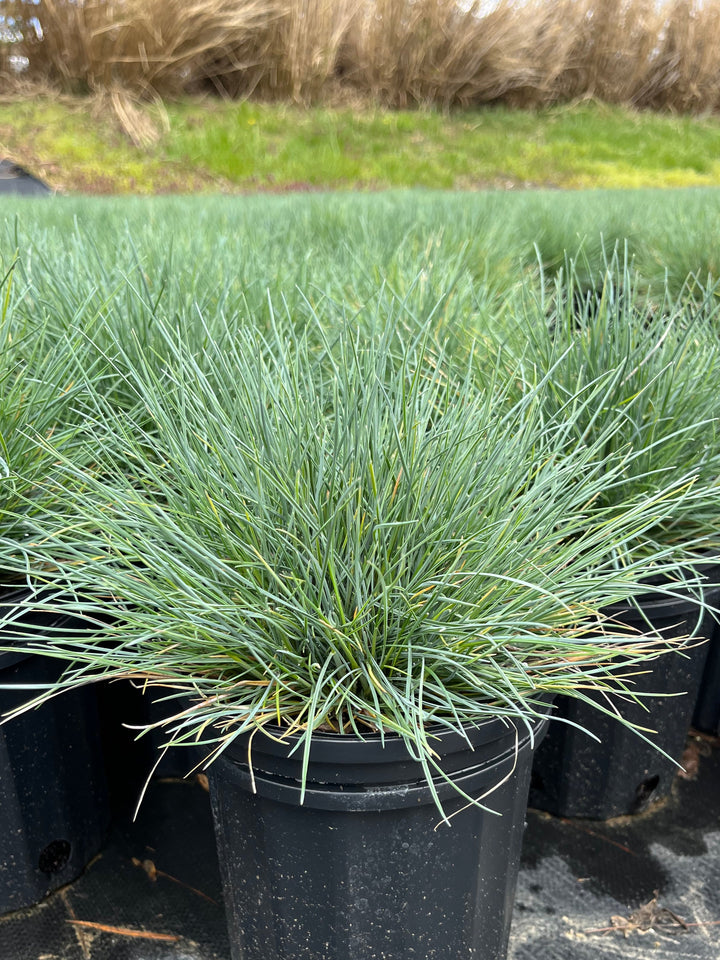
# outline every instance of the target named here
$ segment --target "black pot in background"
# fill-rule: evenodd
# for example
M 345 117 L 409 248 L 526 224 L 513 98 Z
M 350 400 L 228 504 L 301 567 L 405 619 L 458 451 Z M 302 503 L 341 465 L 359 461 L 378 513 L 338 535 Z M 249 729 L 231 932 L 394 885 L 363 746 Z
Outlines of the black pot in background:
M 127 679 L 115 681 L 103 681 L 97 684 L 97 692 L 103 753 L 106 759 L 106 775 L 113 814 L 121 819 L 126 820 L 132 817 L 145 782 L 150 774 L 154 760 L 152 748 L 148 736 L 137 740 L 137 727 L 147 722 L 147 707 L 143 694 Z
M 29 906 L 77 877 L 102 847 L 110 820 L 94 690 L 90 687 L 64 694 L 0 726 L 0 897 L 0 914 Z M 61 663 L 47 656 L 0 653 L 0 684 L 44 684 L 56 681 L 62 669 Z M 23 615 L 20 622 L 30 635 L 41 636 L 43 628 L 68 624 L 69 618 L 36 613 Z M 4 713 L 31 699 L 33 691 L 0 689 L 0 713 Z
M 581 726 L 599 738 L 600 742 L 564 722 L 551 722 L 549 731 L 534 759 L 529 800 L 530 806 L 559 816 L 604 819 L 641 812 L 651 804 L 667 795 L 679 767 L 613 718 L 600 713 L 591 706 L 571 698 L 557 697 L 555 716 Z M 645 665 L 637 665 L 633 688 L 636 692 L 674 695 L 643 698 L 644 709 L 636 703 L 613 700 L 627 720 L 654 731 L 649 738 L 677 762 L 681 759 L 708 651 L 708 644 L 697 641 L 707 639 L 714 627 L 713 615 L 690 599 L 648 597 L 639 599 L 643 614 L 630 605 L 619 605 L 610 611 L 615 620 L 641 631 L 649 632 L 647 623 L 667 638 L 693 636 L 682 653 L 668 653 Z M 720 588 L 706 589 L 705 596 L 708 603 L 718 603 Z
M 47 196 L 52 193 L 51 189 L 45 184 L 9 159 L 0 159 L 0 194 L 9 194 L 35 196 Z
M 139 735 L 141 728 L 171 716 L 183 709 L 181 700 L 162 701 L 169 691 L 155 686 L 144 690 L 140 681 L 118 680 L 99 684 L 98 691 L 103 749 L 107 759 L 107 775 L 113 811 L 122 818 L 132 815 L 148 779 L 181 779 L 197 773 L 209 750 L 201 747 L 176 747 L 165 750 L 161 747 L 168 736 L 162 728 Z
M 720 624 L 715 622 L 709 645 L 707 658 L 692 720 L 692 726 L 699 730 L 720 737 Z
M 474 751 L 460 735 L 443 733 L 435 745 L 445 770 L 470 795 L 476 798 L 493 789 L 484 802 L 501 816 L 470 806 L 442 779 L 436 786 L 451 823 L 442 823 L 419 764 L 411 759 L 400 738 L 387 737 L 384 747 L 375 734 L 362 741 L 357 737 L 320 734 L 313 738 L 304 804 L 300 806 L 300 754 L 260 733 L 252 737 L 252 776 L 247 761 L 248 739 L 235 744 L 208 769 L 233 960 L 342 960 L 346 958 L 455 960 L 459 957 L 498 960 L 505 957 L 520 854 L 533 747 L 527 729 L 492 720 L 468 731 Z M 546 719 L 535 725 L 535 741 L 543 735 Z

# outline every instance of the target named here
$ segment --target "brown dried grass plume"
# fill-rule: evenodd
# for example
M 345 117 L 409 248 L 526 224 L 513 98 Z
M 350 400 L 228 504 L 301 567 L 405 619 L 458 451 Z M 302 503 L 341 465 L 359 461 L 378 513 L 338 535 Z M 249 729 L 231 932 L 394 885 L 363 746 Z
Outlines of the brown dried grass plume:
M 0 72 L 8 79 L 19 56 L 29 58 L 28 76 L 73 91 L 122 91 L 134 97 L 167 96 L 210 88 L 227 97 L 252 96 L 305 102 L 357 96 L 392 106 L 431 104 L 446 107 L 497 102 L 531 106 L 591 97 L 609 102 L 680 111 L 711 111 L 720 107 L 720 0 L 496 0 L 490 4 L 484 0 L 39 0 L 2 0 L 0 23 Z M 8 30 L 11 15 L 18 26 Z

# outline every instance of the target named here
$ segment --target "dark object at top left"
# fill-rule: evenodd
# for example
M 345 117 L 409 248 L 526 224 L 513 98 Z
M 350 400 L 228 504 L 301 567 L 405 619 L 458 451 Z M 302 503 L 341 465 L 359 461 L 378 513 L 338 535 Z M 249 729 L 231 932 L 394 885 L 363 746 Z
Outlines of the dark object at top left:
M 0 161 L 0 194 L 43 195 L 51 193 L 51 189 L 44 183 L 10 160 L 4 159 Z

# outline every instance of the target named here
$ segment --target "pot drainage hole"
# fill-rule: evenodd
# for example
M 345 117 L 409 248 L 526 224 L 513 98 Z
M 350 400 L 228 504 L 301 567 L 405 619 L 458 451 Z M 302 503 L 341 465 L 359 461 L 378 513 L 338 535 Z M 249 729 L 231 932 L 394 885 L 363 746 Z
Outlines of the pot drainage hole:
M 640 783 L 637 787 L 635 799 L 633 806 L 633 812 L 642 812 L 649 806 L 658 787 L 660 779 L 659 775 L 655 775 Z
M 72 847 L 69 841 L 62 839 L 52 841 L 41 851 L 38 862 L 39 871 L 48 874 L 58 873 L 67 863 L 70 857 Z

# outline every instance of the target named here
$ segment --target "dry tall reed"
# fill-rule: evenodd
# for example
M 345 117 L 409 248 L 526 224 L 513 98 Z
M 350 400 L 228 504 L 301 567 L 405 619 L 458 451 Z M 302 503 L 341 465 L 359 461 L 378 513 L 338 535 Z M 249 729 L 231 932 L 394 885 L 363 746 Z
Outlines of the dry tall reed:
M 552 15 L 558 24 L 564 24 L 565 45 L 557 62 L 556 74 L 548 88 L 551 99 L 567 100 L 582 97 L 592 97 L 609 102 L 627 102 L 632 100 L 634 91 L 641 86 L 649 70 L 662 22 L 662 14 L 654 0 L 560 0 L 559 4 L 551 4 Z
M 228 97 L 253 96 L 307 101 L 331 99 L 344 91 L 393 106 L 434 104 L 446 107 L 494 102 L 537 105 L 591 96 L 608 102 L 682 111 L 708 111 L 720 109 L 720 0 L 545 0 L 498 0 L 490 6 L 481 0 L 39 0 L 0 0 L 0 70 L 9 75 L 9 52 L 30 58 L 29 73 L 71 90 L 125 90 L 137 95 L 170 95 L 211 88 Z M 8 16 L 37 18 L 41 31 L 25 25 L 23 39 L 3 37 L 2 26 Z
M 271 0 L 156 0 L 41 0 L 34 13 L 40 25 L 40 38 L 30 39 L 27 53 L 31 73 L 58 80 L 69 89 L 104 90 L 120 87 L 137 92 L 180 93 L 198 76 L 203 74 L 207 65 L 240 36 L 244 37 L 265 26 L 276 14 L 276 3 Z
M 659 108 L 669 106 L 680 112 L 695 112 L 720 108 L 720 4 L 695 0 L 673 0 L 667 8 L 645 83 L 634 92 L 633 101 L 638 105 Z
M 200 83 L 206 78 L 223 95 L 235 98 L 253 95 L 268 99 L 290 99 L 299 103 L 322 98 L 324 89 L 334 84 L 340 58 L 359 5 L 356 0 L 278 0 L 273 6 L 273 13 L 258 29 L 228 37 L 228 43 L 198 77 Z
M 464 8 L 455 0 L 377 0 L 363 5 L 353 22 L 347 45 L 344 69 L 347 82 L 385 103 L 402 107 L 416 103 L 465 104 L 496 99 L 516 83 L 527 59 L 526 41 L 532 30 L 523 27 L 516 7 L 508 0 L 501 0 L 496 9 L 485 14 L 477 1 Z

